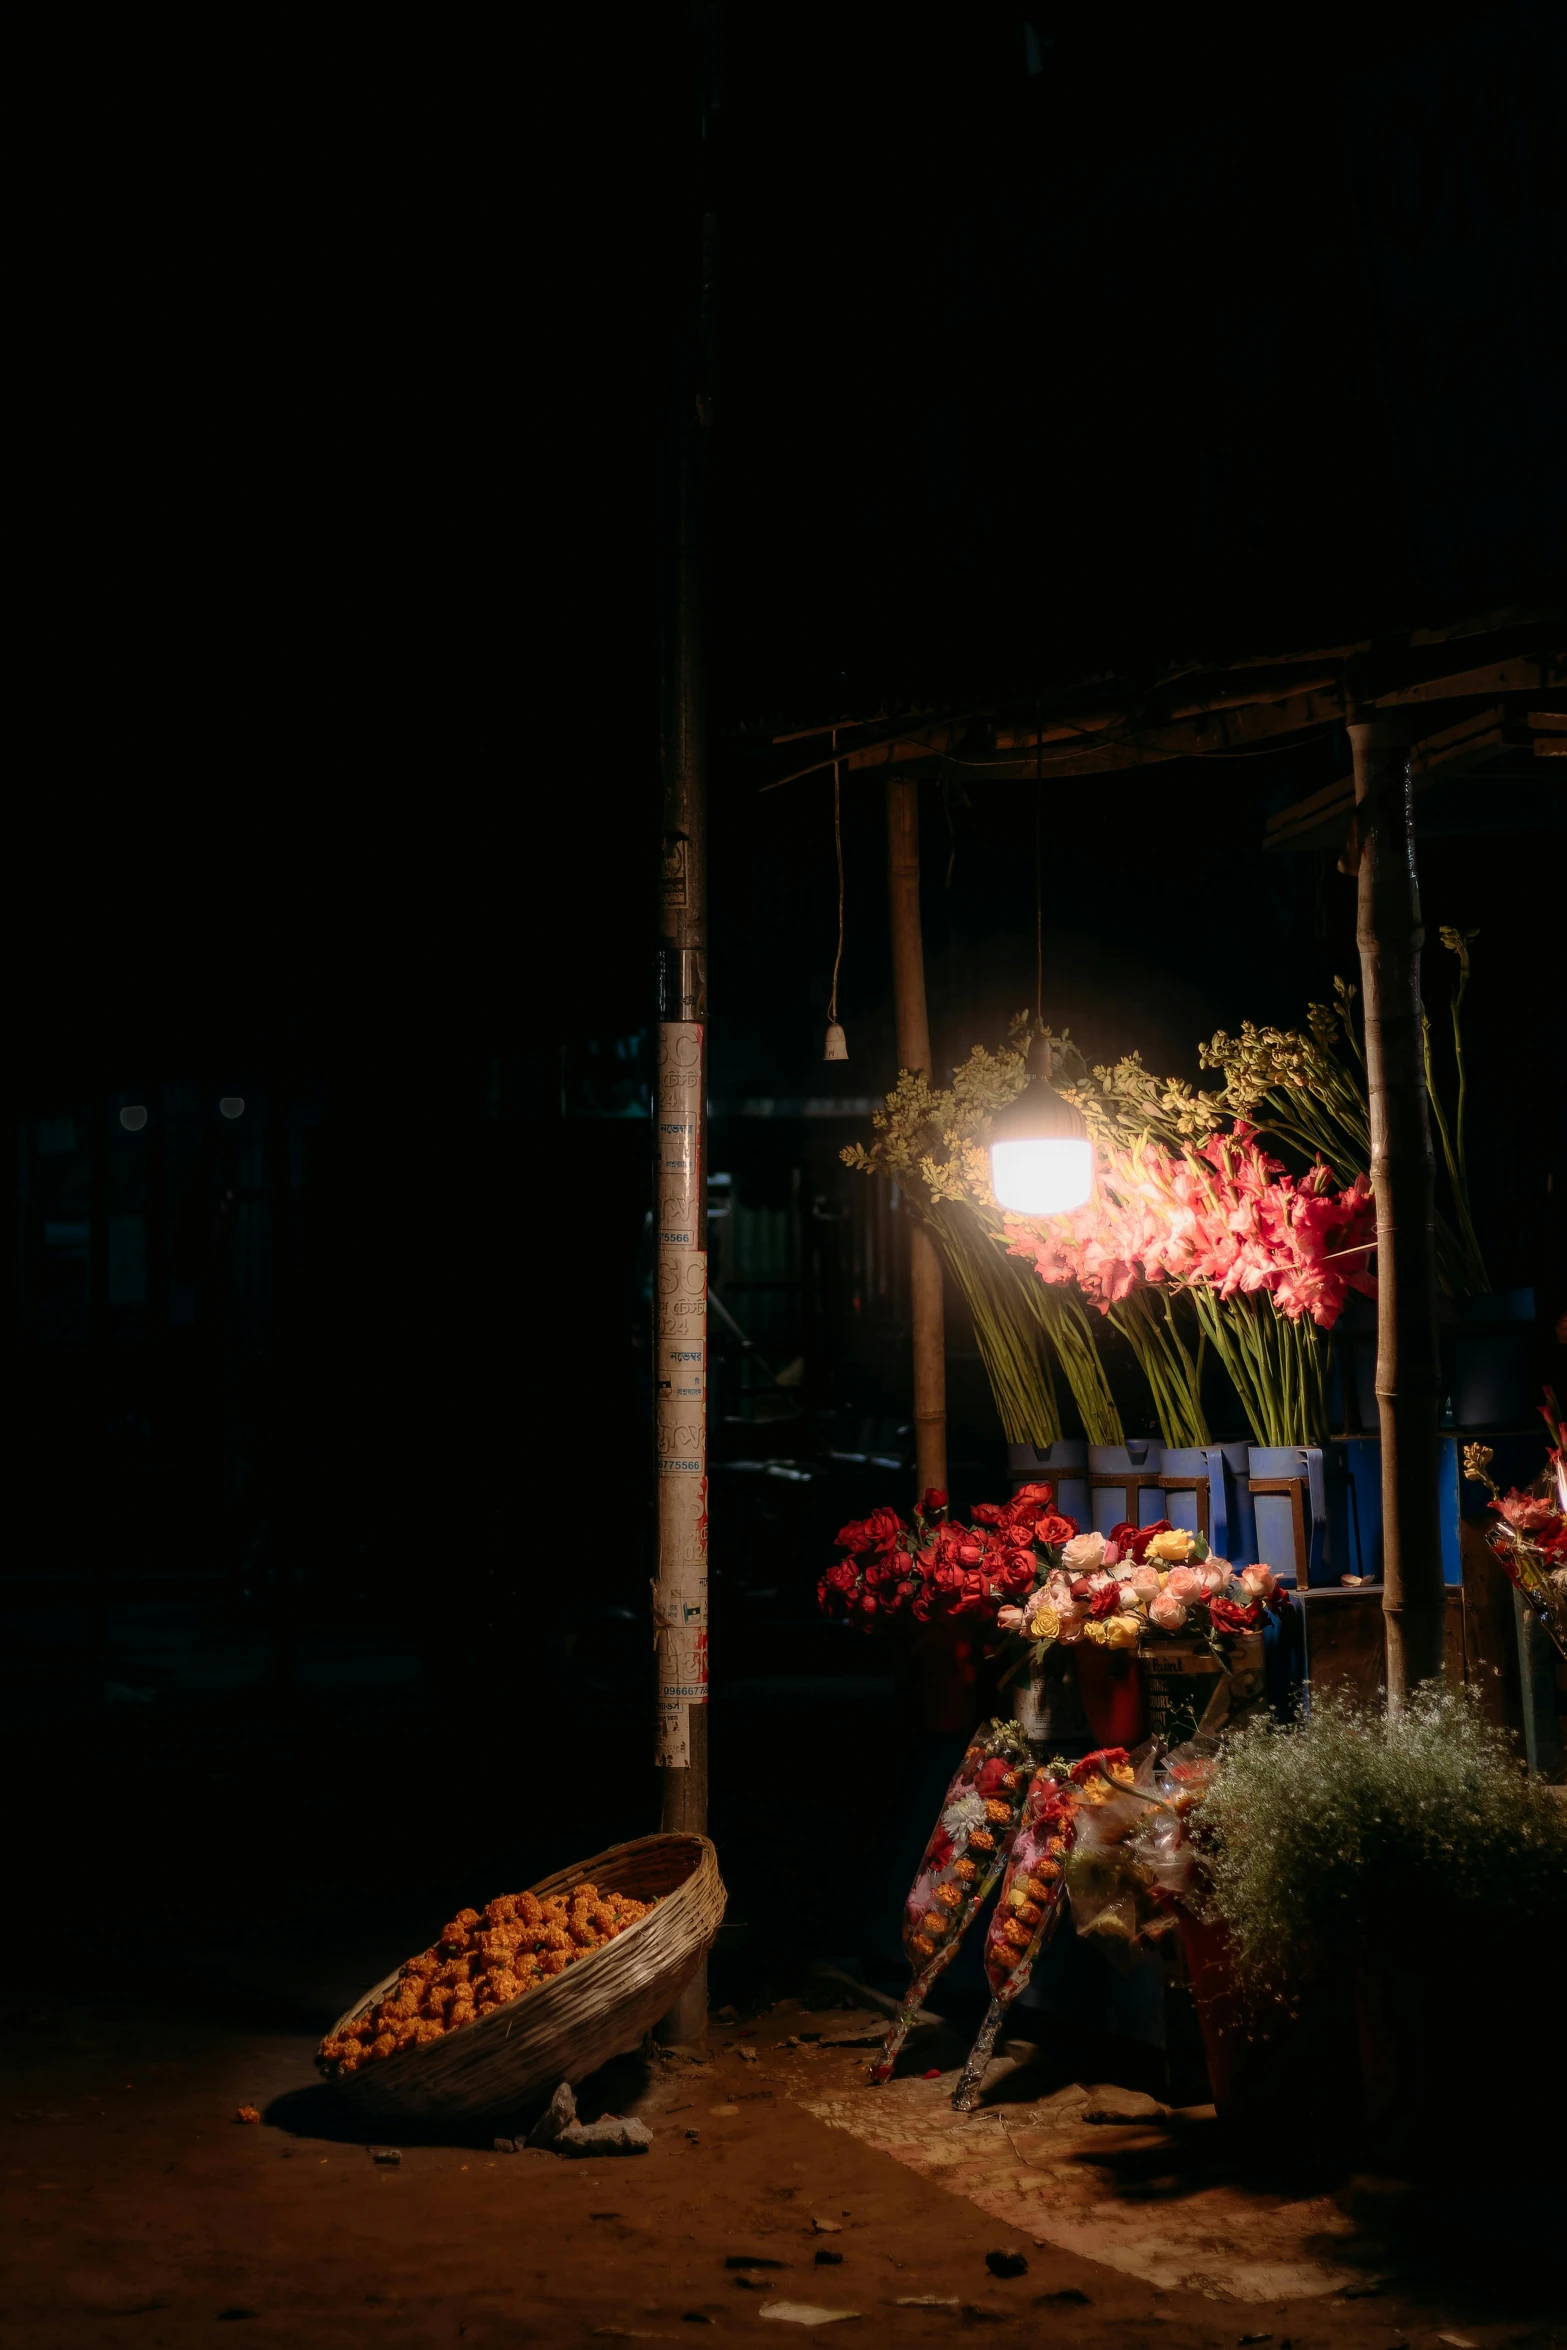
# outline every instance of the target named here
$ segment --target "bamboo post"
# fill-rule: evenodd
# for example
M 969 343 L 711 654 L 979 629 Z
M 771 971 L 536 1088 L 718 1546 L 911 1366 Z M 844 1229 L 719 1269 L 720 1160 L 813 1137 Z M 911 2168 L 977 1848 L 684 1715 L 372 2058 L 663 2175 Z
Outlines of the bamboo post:
M 899 1069 L 931 1075 L 931 1055 L 923 957 L 919 891 L 918 787 L 915 778 L 894 774 L 887 779 L 888 879 Z M 942 1268 L 933 1237 L 916 1214 L 910 1218 L 910 1279 L 917 1490 L 947 1486 Z
M 661 1827 L 706 1834 L 708 1806 L 707 1673 L 707 1501 L 706 1000 L 707 902 L 705 712 L 702 657 L 701 492 L 709 402 L 705 398 L 708 306 L 712 278 L 713 220 L 702 223 L 701 318 L 692 383 L 684 386 L 676 437 L 669 603 L 664 640 L 663 787 L 654 1144 L 655 1194 L 655 1328 L 653 1333 L 657 1548 L 653 1609 L 657 1680 L 656 1760 L 661 1780 Z M 665 2039 L 690 2043 L 706 2035 L 707 1983 L 705 1962 L 659 2029 Z
M 1434 1160 L 1427 1113 L 1420 955 L 1424 937 L 1416 871 L 1407 727 L 1402 719 L 1378 718 L 1351 724 L 1359 852 L 1357 932 L 1362 974 L 1373 1181 L 1377 1224 L 1378 1334 L 1376 1382 L 1380 1418 L 1383 1525 L 1383 1586 L 1389 1705 L 1397 1707 L 1417 1686 L 1443 1672 L 1444 1606 L 1438 1499 L 1438 1413 L 1440 1378 L 1435 1299 Z

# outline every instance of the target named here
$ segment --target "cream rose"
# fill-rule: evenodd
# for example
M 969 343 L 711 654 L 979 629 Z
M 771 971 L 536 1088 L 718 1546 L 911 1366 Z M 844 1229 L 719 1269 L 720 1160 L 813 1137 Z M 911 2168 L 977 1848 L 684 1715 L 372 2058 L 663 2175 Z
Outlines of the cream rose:
M 1150 1601 L 1157 1596 L 1162 1586 L 1158 1568 L 1145 1565 L 1134 1570 L 1131 1579 L 1131 1588 L 1141 1600 Z
M 1063 1568 L 1074 1577 L 1097 1571 L 1103 1566 L 1107 1540 L 1101 1532 L 1088 1532 L 1071 1537 L 1062 1548 L 1061 1561 Z

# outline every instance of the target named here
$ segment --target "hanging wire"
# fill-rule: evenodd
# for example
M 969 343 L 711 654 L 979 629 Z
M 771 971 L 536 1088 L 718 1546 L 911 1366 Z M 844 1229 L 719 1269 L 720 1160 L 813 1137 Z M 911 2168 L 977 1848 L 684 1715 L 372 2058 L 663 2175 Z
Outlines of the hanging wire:
M 837 943 L 828 1013 L 829 1026 L 838 1021 L 838 986 L 844 943 L 844 872 L 841 825 L 841 763 L 835 758 L 833 764 L 833 798 L 838 912 Z M 833 749 L 837 748 L 837 729 L 832 734 Z

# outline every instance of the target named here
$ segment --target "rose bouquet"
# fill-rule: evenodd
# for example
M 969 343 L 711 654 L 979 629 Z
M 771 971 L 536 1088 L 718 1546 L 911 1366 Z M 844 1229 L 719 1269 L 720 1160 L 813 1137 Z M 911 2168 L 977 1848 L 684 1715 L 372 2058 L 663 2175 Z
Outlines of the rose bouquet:
M 886 2081 L 928 1988 L 955 1956 L 969 1925 L 1005 1867 L 1034 1767 L 1027 1743 L 1017 1723 L 993 1720 L 970 1744 L 950 1784 L 905 1906 L 903 1940 L 912 1976 L 906 2004 L 889 2029 L 881 2055 L 871 2069 L 872 2081 Z
M 1038 1482 L 1024 1486 L 1009 1504 L 979 1504 L 970 1527 L 949 1520 L 947 1493 L 928 1489 L 909 1523 L 888 1507 L 843 1527 L 836 1540 L 844 1556 L 824 1573 L 818 1585 L 818 1600 L 826 1612 L 843 1614 L 869 1628 L 905 1613 L 922 1626 L 947 1615 L 994 1621 L 999 1608 L 1028 1601 L 1038 1613 L 1040 1588 L 1055 1567 L 1064 1545 L 1077 1535 L 1077 1521 L 1054 1511 L 1052 1486 Z
M 1464 1447 L 1465 1479 L 1485 1485 L 1492 1497 L 1489 1506 L 1498 1522 L 1487 1533 L 1487 1542 L 1527 1606 L 1541 1619 L 1557 1647 L 1567 1656 L 1567 1439 L 1552 1390 L 1541 1413 L 1555 1442 L 1548 1455 L 1547 1471 L 1529 1490 L 1501 1492 L 1489 1474 L 1493 1449 L 1479 1442 Z
M 1222 1658 L 1233 1639 L 1262 1629 L 1268 1613 L 1289 1607 L 1289 1594 L 1264 1563 L 1237 1568 L 1211 1554 L 1205 1538 L 1160 1521 L 1140 1528 L 1123 1521 L 1106 1534 L 1080 1532 L 1075 1520 L 1054 1510 L 1050 1485 L 1031 1482 L 1006 1504 L 980 1503 L 969 1527 L 948 1520 L 946 1493 L 927 1491 L 910 1524 L 886 1507 L 841 1529 L 837 1541 L 845 1555 L 820 1579 L 817 1597 L 825 1610 L 844 1614 L 870 1629 L 904 1613 L 922 1625 L 947 1615 L 993 1625 L 1012 1652 L 1003 1685 L 1028 1663 L 1039 1664 L 1055 1642 L 1133 1651 L 1160 1636 L 1200 1637 Z

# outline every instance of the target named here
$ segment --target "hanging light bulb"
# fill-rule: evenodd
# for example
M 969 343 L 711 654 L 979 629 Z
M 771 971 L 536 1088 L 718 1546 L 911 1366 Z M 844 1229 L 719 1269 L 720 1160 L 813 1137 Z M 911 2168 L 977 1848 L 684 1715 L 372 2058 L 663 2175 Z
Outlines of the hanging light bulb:
M 1094 1151 L 1081 1113 L 1056 1092 L 1050 1081 L 1051 1047 L 1045 1032 L 1036 1029 L 1028 1056 L 1029 1080 L 1021 1094 L 993 1119 L 990 1143 L 991 1180 L 994 1197 L 1002 1208 L 1033 1216 L 1061 1213 L 1084 1204 L 1092 1194 Z

